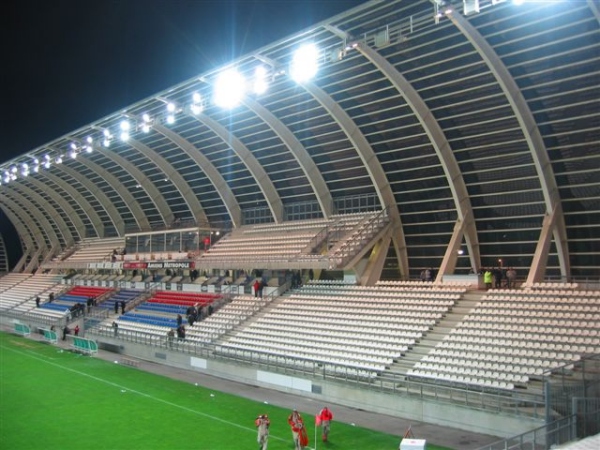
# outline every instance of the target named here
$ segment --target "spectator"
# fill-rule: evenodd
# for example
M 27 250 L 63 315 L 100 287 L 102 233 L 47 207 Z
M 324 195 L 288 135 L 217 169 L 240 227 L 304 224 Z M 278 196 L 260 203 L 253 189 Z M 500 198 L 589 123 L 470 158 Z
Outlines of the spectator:
M 39 309 L 40 303 L 40 298 L 41 297 L 37 296 L 35 298 L 36 307 L 38 307 Z
M 261 284 L 261 282 L 257 279 L 256 279 L 253 285 L 255 297 L 257 298 L 259 296 L 259 292 Z
M 172 348 L 173 346 L 173 342 L 175 334 L 174 330 L 172 329 L 170 329 L 167 334 L 167 339 L 169 347 Z
M 491 289 L 492 285 L 493 274 L 491 270 L 488 268 L 489 269 L 485 269 L 484 272 L 483 276 L 484 278 L 484 282 L 486 289 L 487 290 Z
M 308 438 L 304 424 L 303 419 L 298 411 L 295 408 L 288 418 L 288 423 L 291 427 L 294 445 L 294 450 L 304 450 L 304 447 L 308 445 Z
M 493 269 L 494 285 L 496 289 L 500 289 L 501 288 L 502 278 L 502 271 L 501 269 L 496 267 L 496 268 Z
M 255 419 L 255 425 L 257 428 L 258 433 L 257 437 L 257 441 L 259 445 L 259 450 L 267 450 L 267 446 L 269 433 L 270 420 L 266 414 L 260 415 Z
M 114 306 L 114 313 L 117 314 L 118 314 L 119 308 L 119 302 L 117 301 L 115 301 Z
M 213 314 L 214 310 L 213 305 L 211 304 L 209 304 L 208 309 L 208 316 L 211 316 Z
M 52 302 L 54 299 L 54 293 L 52 292 L 51 291 L 48 297 L 48 302 L 51 303 L 52 303 Z
M 121 301 L 121 314 L 125 314 L 126 303 L 125 301 Z
M 322 430 L 322 438 L 323 442 L 327 441 L 329 436 L 331 421 L 333 420 L 333 416 L 332 412 L 327 408 L 329 407 L 324 407 L 320 412 L 317 417 L 317 426 L 320 423 Z
M 79 335 L 79 331 L 80 331 L 79 325 L 76 325 L 74 329 L 74 335 L 77 336 Z
M 506 273 L 507 284 L 507 288 L 510 289 L 514 288 L 515 286 L 517 274 L 516 270 L 512 267 L 509 267 Z
M 64 341 L 66 340 L 66 336 L 72 332 L 66 324 L 65 327 L 63 329 L 63 333 L 62 340 Z
M 181 327 L 183 319 L 180 313 L 179 315 L 178 313 L 177 318 L 177 326 L 178 328 Z
M 117 337 L 118 335 L 118 323 L 115 321 L 113 321 L 112 324 L 113 329 L 114 337 Z

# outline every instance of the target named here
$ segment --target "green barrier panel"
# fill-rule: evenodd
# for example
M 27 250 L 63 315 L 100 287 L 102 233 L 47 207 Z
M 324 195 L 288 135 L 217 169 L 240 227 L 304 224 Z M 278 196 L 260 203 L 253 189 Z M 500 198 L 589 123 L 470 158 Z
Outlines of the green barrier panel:
M 42 329 L 43 334 L 44 336 L 44 340 L 51 343 L 56 344 L 58 341 L 58 336 L 56 332 L 52 330 L 44 329 Z
M 15 332 L 24 336 L 29 336 L 31 333 L 30 327 L 28 325 L 19 323 L 15 323 L 14 326 Z
M 75 350 L 83 352 L 87 354 L 92 354 L 98 352 L 98 347 L 96 342 L 92 340 L 80 337 L 70 336 L 73 340 L 72 346 Z

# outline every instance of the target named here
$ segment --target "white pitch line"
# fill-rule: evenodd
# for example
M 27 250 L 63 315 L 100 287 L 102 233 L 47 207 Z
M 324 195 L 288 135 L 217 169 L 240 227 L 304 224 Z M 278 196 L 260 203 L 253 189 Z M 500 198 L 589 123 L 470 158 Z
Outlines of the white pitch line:
M 231 422 L 221 418 L 182 406 L 130 388 L 112 382 L 81 371 L 65 367 L 57 363 L 49 361 L 38 354 L 34 355 L 11 348 L 2 346 L 0 348 L 11 351 L 15 353 L 24 355 L 34 359 L 56 367 L 60 369 L 74 373 L 120 389 L 125 389 L 128 391 L 155 401 L 161 403 L 201 416 L 218 421 L 237 428 L 248 431 L 256 432 L 255 429 L 241 425 L 237 423 Z M 289 440 L 269 434 L 269 439 L 274 438 L 281 441 L 289 441 Z M 306 449 L 313 450 L 313 447 L 305 447 Z

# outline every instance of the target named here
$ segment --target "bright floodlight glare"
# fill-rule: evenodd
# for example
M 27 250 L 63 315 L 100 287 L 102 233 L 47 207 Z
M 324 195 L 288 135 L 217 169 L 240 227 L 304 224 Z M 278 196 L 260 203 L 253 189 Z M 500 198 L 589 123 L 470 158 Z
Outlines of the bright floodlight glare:
M 110 138 L 111 136 L 111 134 L 109 130 L 104 128 L 103 133 L 106 138 Z
M 300 83 L 308 81 L 314 77 L 318 70 L 318 63 L 319 53 L 317 47 L 313 44 L 305 44 L 296 51 L 293 57 L 290 69 L 290 75 L 295 81 Z
M 198 115 L 202 113 L 203 107 L 202 109 L 202 105 L 198 104 L 192 104 L 191 106 L 190 104 L 190 109 L 194 115 Z
M 87 136 L 86 140 L 88 144 L 92 144 L 93 142 L 93 138 L 91 136 Z
M 129 122 L 130 121 L 124 120 L 120 122 L 120 128 L 123 132 L 127 132 L 130 130 L 131 126 Z
M 166 109 L 167 107 L 167 111 L 172 113 L 173 112 L 176 110 L 176 107 L 174 103 L 168 103 Z
M 194 92 L 192 96 L 192 100 L 194 104 L 198 104 L 201 103 L 202 99 L 202 95 L 197 92 Z
M 93 149 L 91 145 L 89 145 L 85 147 L 85 151 L 88 153 L 92 153 Z
M 103 141 L 103 145 L 106 149 L 107 148 L 110 146 L 110 140 L 108 139 L 104 139 Z
M 141 128 L 144 133 L 148 133 L 150 130 L 150 125 L 149 127 L 148 123 L 143 123 L 141 127 Z
M 129 139 L 129 133 L 127 131 L 123 131 L 120 135 L 120 139 L 124 142 L 127 142 Z
M 142 116 L 142 118 L 145 123 L 149 123 L 151 120 L 150 116 L 148 115 L 150 114 L 144 113 Z
M 214 87 L 214 101 L 217 106 L 227 109 L 231 109 L 237 106 L 243 97 L 245 90 L 245 80 L 243 76 L 233 68 L 219 74 Z
M 77 157 L 77 154 L 74 150 L 70 152 L 70 156 L 73 160 L 74 159 Z
M 77 148 L 77 146 L 73 141 L 70 145 L 70 147 L 74 150 L 78 149 Z
M 166 118 L 166 120 L 168 124 L 172 124 L 175 123 L 175 116 L 173 114 L 169 114 Z
M 261 65 L 256 67 L 254 77 L 254 90 L 255 94 L 260 95 L 266 92 L 268 87 L 267 78 L 267 69 Z

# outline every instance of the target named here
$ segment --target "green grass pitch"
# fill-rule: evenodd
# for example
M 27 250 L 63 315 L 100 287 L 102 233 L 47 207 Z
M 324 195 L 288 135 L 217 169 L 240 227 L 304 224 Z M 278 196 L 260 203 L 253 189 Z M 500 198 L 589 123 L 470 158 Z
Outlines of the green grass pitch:
M 267 413 L 271 419 L 269 450 L 294 450 L 287 419 L 289 410 L 223 393 L 87 356 L 77 354 L 12 334 L 0 333 L 0 448 L 15 450 L 61 450 L 76 449 L 99 450 L 183 450 L 187 449 L 202 450 L 258 449 L 254 419 L 259 414 Z M 400 437 L 334 421 L 329 443 L 317 442 L 317 450 L 397 450 Z M 303 411 L 310 440 L 309 449 L 314 448 L 314 412 Z M 428 443 L 428 450 L 444 450 Z

